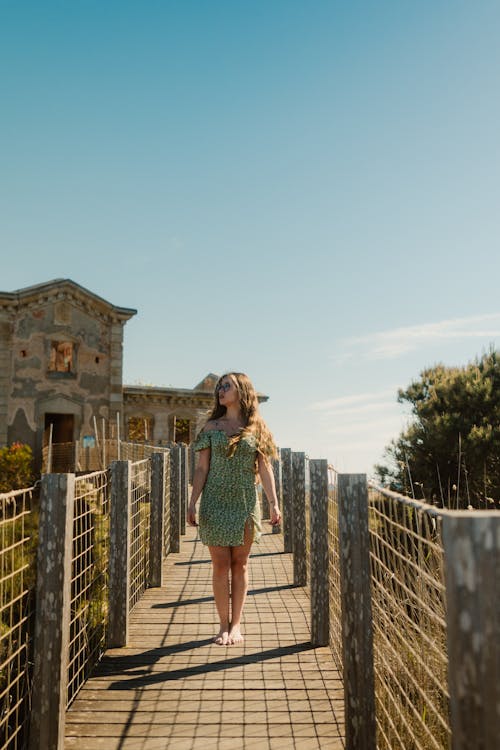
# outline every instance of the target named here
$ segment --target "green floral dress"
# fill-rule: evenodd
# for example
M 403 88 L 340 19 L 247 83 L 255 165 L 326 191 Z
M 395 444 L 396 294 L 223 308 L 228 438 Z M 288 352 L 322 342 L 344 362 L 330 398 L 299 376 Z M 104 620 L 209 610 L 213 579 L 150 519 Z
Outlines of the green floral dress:
M 199 532 L 201 541 L 208 546 L 238 546 L 243 544 L 246 521 L 251 518 L 253 525 L 253 540 L 259 542 L 261 531 L 260 508 L 257 495 L 254 470 L 257 447 L 255 437 L 251 435 L 242 437 L 237 446 L 233 456 L 227 457 L 229 439 L 224 431 L 219 429 L 210 429 L 200 434 L 194 445 L 194 451 L 211 448 L 210 466 L 206 481 L 203 489 L 199 512 Z

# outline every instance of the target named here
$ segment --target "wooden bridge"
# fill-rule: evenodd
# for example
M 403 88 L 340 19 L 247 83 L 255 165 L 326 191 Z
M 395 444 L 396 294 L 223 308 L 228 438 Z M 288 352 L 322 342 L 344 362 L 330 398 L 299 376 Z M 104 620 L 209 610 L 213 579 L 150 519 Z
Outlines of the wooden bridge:
M 242 646 L 219 647 L 211 642 L 218 626 L 211 588 L 211 564 L 207 549 L 196 537 L 196 530 L 189 528 L 182 540 L 180 554 L 170 554 L 164 563 L 166 586 L 147 590 L 132 614 L 128 647 L 108 650 L 93 676 L 86 682 L 66 715 L 66 750 L 126 750 L 259 748 L 344 749 L 344 711 L 343 686 L 329 647 L 313 648 L 310 642 L 310 601 L 305 589 L 293 585 L 292 555 L 283 553 L 283 535 L 272 534 L 270 528 L 253 548 L 250 563 L 250 584 L 243 626 L 245 641 Z
M 253 550 L 242 646 L 218 647 L 211 640 L 218 627 L 211 587 L 211 562 L 194 529 L 183 529 L 188 492 L 187 449 L 175 445 L 168 451 L 151 447 L 150 456 L 133 454 L 103 470 L 80 476 L 49 474 L 42 478 L 37 514 L 34 487 L 0 495 L 2 543 L 0 550 L 3 650 L 0 654 L 0 750 L 143 750 L 197 748 L 343 748 L 347 750 L 445 750 L 497 749 L 500 734 L 499 685 L 494 667 L 499 663 L 500 626 L 498 588 L 500 513 L 449 511 L 367 485 L 365 475 L 336 475 L 324 460 L 306 460 L 305 455 L 282 448 L 277 473 L 283 510 L 282 534 L 267 532 Z M 36 578 L 32 530 L 38 525 Z

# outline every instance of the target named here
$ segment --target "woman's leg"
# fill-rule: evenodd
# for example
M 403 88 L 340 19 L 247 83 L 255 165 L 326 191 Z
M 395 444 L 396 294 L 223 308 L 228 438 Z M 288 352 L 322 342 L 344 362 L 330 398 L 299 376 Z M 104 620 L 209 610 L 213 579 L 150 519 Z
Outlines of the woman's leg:
M 242 613 L 248 589 L 248 560 L 253 539 L 253 523 L 250 518 L 246 523 L 245 528 L 243 545 L 230 548 L 231 558 L 231 608 L 232 612 L 231 621 L 231 625 L 229 633 L 229 644 L 241 643 L 243 639 L 240 628 Z
M 231 567 L 231 547 L 209 546 L 209 551 L 211 556 L 213 568 L 212 575 L 213 590 L 215 602 L 220 621 L 220 631 L 214 638 L 214 642 L 220 645 L 227 645 L 229 637 L 229 571 Z

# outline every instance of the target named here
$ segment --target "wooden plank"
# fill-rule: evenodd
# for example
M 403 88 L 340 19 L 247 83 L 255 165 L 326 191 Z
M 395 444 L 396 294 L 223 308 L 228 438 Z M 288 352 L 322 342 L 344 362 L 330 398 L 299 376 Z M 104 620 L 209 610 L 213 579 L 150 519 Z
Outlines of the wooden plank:
M 344 748 L 343 686 L 328 647 L 312 648 L 308 624 L 310 605 L 305 589 L 293 588 L 293 556 L 283 553 L 283 537 L 272 533 L 271 527 L 264 529 L 261 544 L 253 547 L 249 568 L 250 584 L 243 626 L 245 641 L 242 646 L 220 647 L 211 642 L 218 622 L 211 589 L 211 565 L 206 549 L 197 538 L 196 529 L 188 527 L 178 555 L 169 555 L 164 564 L 164 587 L 147 590 L 130 617 L 128 646 L 109 650 L 91 679 L 86 684 L 66 715 L 66 750 L 153 750 L 159 748 L 222 750 L 226 747 L 253 747 L 286 750 L 291 746 L 307 749 Z

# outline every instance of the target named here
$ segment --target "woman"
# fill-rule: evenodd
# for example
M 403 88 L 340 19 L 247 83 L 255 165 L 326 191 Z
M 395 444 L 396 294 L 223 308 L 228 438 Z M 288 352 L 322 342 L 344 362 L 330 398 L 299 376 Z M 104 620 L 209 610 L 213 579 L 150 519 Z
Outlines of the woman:
M 271 524 L 278 524 L 281 518 L 270 459 L 276 456 L 276 449 L 272 436 L 259 413 L 257 395 L 249 378 L 243 373 L 230 372 L 220 377 L 215 388 L 215 405 L 206 424 L 193 446 L 199 455 L 187 517 L 188 523 L 196 527 L 196 503 L 202 493 L 199 516 L 200 538 L 209 548 L 213 567 L 213 587 L 215 602 L 220 620 L 220 629 L 213 641 L 219 645 L 230 645 L 242 642 L 241 618 L 248 587 L 248 559 L 252 542 L 259 541 L 261 531 L 260 510 L 256 489 L 256 480 L 258 474 L 270 504 Z M 231 589 L 228 581 L 231 572 Z

